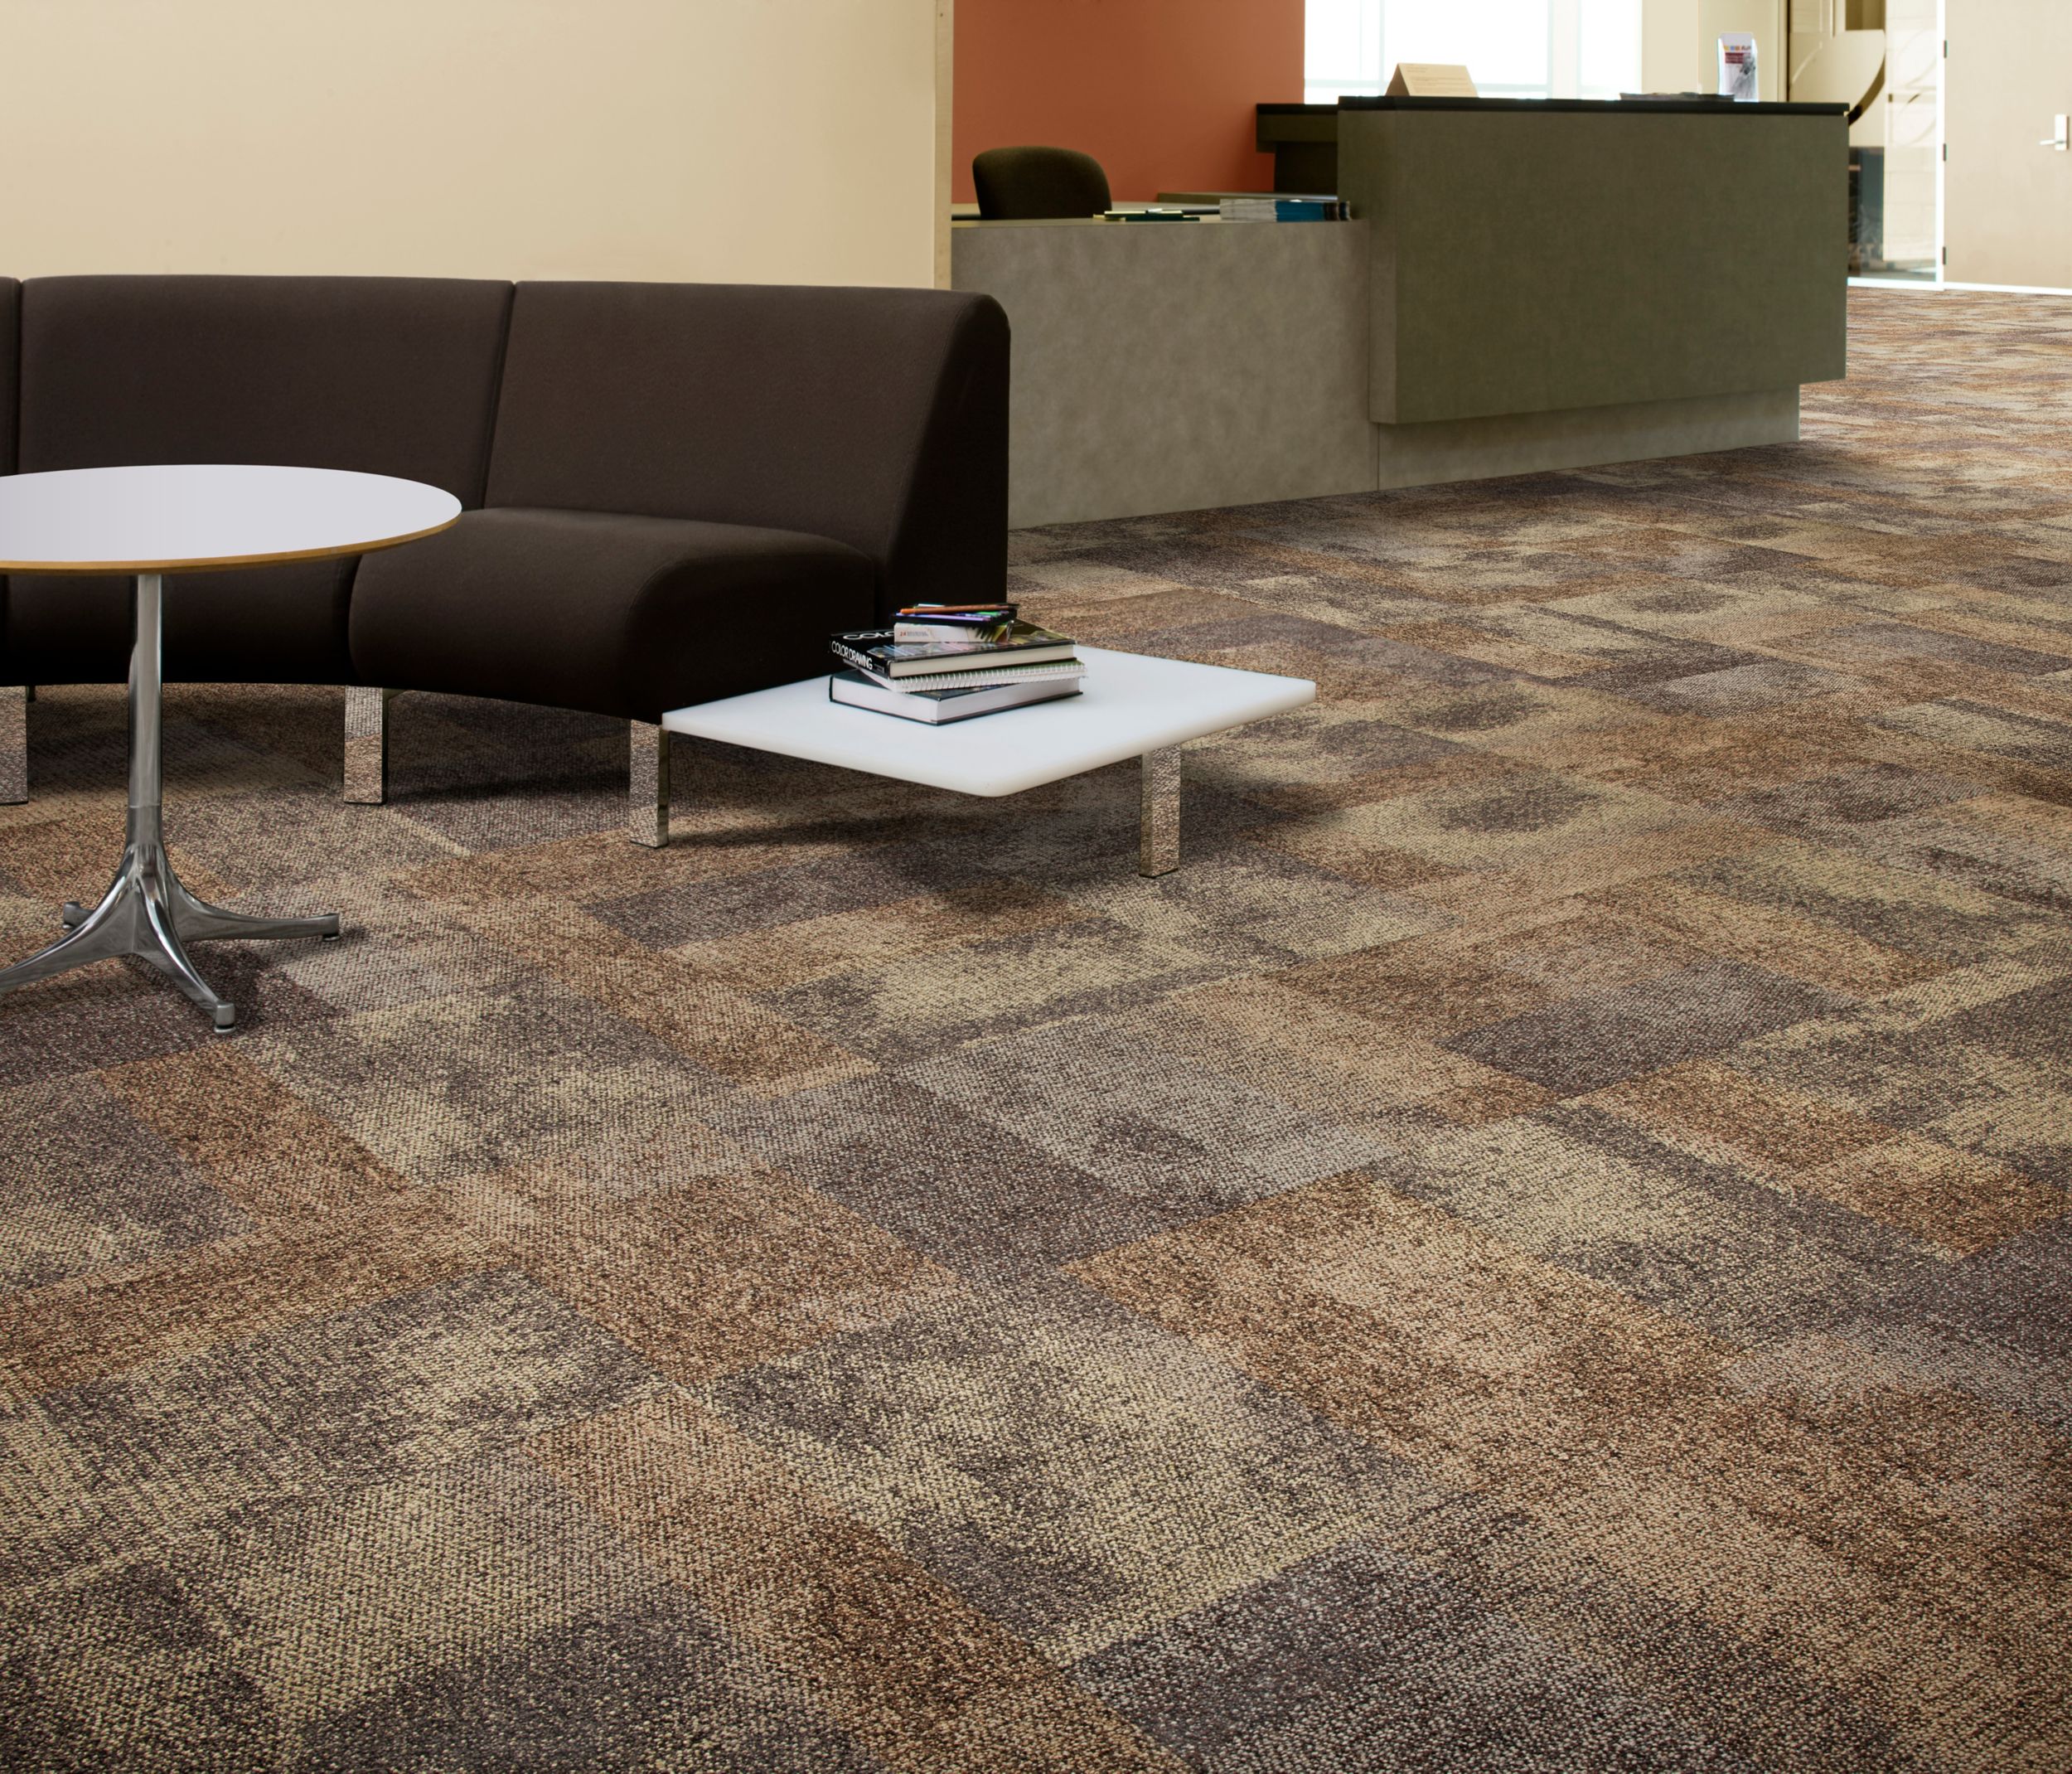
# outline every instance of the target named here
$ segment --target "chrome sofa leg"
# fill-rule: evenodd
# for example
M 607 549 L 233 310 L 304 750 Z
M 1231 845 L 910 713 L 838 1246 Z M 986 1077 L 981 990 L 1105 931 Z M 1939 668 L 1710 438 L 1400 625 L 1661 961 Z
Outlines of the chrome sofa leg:
M 345 694 L 343 763 L 343 800 L 350 804 L 379 805 L 385 802 L 388 791 L 388 709 L 397 691 L 377 687 L 347 686 Z
M 1155 878 L 1173 871 L 1179 866 L 1180 854 L 1180 749 L 1177 745 L 1145 753 L 1141 759 L 1140 875 Z
M 649 847 L 663 847 L 668 843 L 670 819 L 670 734 L 664 727 L 636 720 L 630 722 L 630 759 L 627 836 L 632 841 Z
M 35 695 L 31 686 L 0 686 L 0 803 L 16 804 L 29 800 L 27 706 Z

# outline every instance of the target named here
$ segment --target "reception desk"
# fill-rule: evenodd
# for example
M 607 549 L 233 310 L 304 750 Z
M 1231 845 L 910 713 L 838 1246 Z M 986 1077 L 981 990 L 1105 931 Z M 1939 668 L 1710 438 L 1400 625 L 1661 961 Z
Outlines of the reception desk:
M 952 230 L 952 283 L 1000 298 L 1014 327 L 1011 519 L 1017 526 L 1231 505 L 1673 455 L 1796 439 L 1799 385 L 1845 374 L 1847 124 L 1841 106 L 1374 99 L 1344 100 L 1336 119 L 1339 183 L 1355 219 L 1342 223 L 960 223 Z

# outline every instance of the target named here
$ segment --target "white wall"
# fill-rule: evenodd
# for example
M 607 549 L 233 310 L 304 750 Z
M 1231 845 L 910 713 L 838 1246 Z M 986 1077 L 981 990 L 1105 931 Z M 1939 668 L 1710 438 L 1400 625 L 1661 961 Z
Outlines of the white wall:
M 1590 29 L 1631 28 L 1626 22 L 1637 11 L 1640 40 L 1639 81 L 1647 91 L 1714 91 L 1716 82 L 1716 36 L 1721 31 L 1746 30 L 1757 35 L 1763 95 L 1781 96 L 1785 70 L 1784 0 L 1518 0 L 1517 4 L 1464 9 L 1450 0 L 1307 0 L 1309 97 L 1321 100 L 1340 90 L 1379 90 L 1396 59 L 1467 60 L 1484 89 L 1495 90 L 1487 54 L 1477 55 L 1477 44 L 1520 33 L 1522 20 L 1547 16 L 1557 45 L 1566 36 L 1572 42 L 1579 19 Z M 1385 40 L 1384 17 L 1417 25 L 1422 35 L 1396 52 Z M 1557 93 L 1573 90 L 1578 69 L 1561 67 L 1557 49 L 1551 90 Z M 1623 89 L 1635 77 L 1622 70 L 1616 82 Z
M 1484 97 L 1608 97 L 1633 88 L 1641 75 L 1642 17 L 1648 0 L 1480 0 L 1470 6 L 1456 0 L 1305 0 L 1305 96 L 1313 102 L 1328 102 L 1342 93 L 1379 93 L 1399 62 L 1464 64 Z
M 936 275 L 937 0 L 0 0 L 0 273 L 215 271 L 930 284 Z

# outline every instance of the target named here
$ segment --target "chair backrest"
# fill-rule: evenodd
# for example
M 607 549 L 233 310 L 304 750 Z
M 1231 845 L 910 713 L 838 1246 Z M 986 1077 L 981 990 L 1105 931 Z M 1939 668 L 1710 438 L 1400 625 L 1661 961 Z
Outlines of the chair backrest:
M 640 514 L 808 532 L 849 544 L 878 564 L 879 601 L 982 601 L 1000 596 L 1005 577 L 1009 333 L 1005 315 L 990 296 L 915 288 L 541 282 L 517 286 L 493 444 L 487 504 Z
M 977 154 L 971 165 L 982 219 L 1020 221 L 1088 217 L 1101 214 L 1111 206 L 1111 191 L 1104 170 L 1092 156 L 1071 149 L 1034 146 L 995 148 Z

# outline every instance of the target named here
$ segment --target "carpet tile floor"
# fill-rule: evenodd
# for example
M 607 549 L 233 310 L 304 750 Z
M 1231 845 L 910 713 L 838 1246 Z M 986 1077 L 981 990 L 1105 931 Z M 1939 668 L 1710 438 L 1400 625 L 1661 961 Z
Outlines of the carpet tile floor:
M 1410 1771 L 2063 1771 L 2072 1746 L 2072 300 L 1857 292 L 1849 382 L 1808 390 L 1800 444 L 1434 489 L 1021 532 L 1013 582 L 1033 615 L 1092 643 L 1314 677 L 1316 705 L 1188 749 L 1183 870 L 1136 877 L 1133 767 L 985 802 L 717 747 L 680 745 L 675 844 L 652 854 L 622 839 L 624 730 L 587 717 L 423 696 L 398 704 L 392 803 L 341 805 L 336 691 L 177 686 L 167 693 L 168 822 L 177 864 L 199 891 L 257 909 L 340 909 L 346 941 L 205 950 L 248 1025 L 229 1041 L 152 979 L 107 965 L 0 1002 L 0 1767 L 137 1771 L 571 1769 L 1410 1774 Z M 50 689 L 31 707 L 34 800 L 0 812 L 0 952 L 46 940 L 57 900 L 94 894 L 119 841 L 124 722 L 118 691 Z

